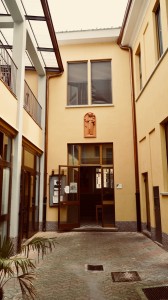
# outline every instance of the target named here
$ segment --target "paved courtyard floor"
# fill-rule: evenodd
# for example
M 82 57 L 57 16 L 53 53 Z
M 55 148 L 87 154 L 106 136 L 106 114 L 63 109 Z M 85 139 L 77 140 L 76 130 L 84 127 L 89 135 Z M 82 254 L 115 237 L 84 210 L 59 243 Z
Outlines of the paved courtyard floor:
M 56 236 L 58 243 L 53 251 L 37 264 L 35 285 L 37 292 L 37 299 L 40 300 L 138 300 L 147 299 L 142 289 L 149 287 L 158 286 L 168 286 L 168 252 L 163 249 L 144 235 L 139 233 L 100 232 L 74 232 L 58 233 L 48 232 L 46 233 L 40 233 L 39 235 L 51 237 Z M 5 290 L 5 300 L 14 299 L 22 299 L 19 295 L 19 290 L 17 285 L 9 283 Z M 115 282 L 111 275 L 117 274 L 114 272 L 124 272 L 124 278 L 129 280 L 133 279 L 131 271 L 136 271 L 139 276 L 139 280 L 135 277 L 135 281 L 121 282 Z M 94 270 L 97 266 L 101 266 L 101 270 Z M 90 265 L 93 270 L 87 270 Z M 36 255 L 32 253 L 34 258 Z M 164 300 L 168 299 L 168 296 Z

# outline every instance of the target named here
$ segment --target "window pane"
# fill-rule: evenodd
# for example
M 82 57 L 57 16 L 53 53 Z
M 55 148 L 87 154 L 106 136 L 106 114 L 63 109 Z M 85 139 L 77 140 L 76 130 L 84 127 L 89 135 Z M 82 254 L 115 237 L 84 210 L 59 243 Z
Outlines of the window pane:
M 161 18 L 160 10 L 160 6 L 159 4 L 155 14 L 156 16 L 156 20 L 157 34 L 158 50 L 158 56 L 160 57 L 162 55 L 163 51 L 163 47 L 162 34 Z
M 91 84 L 92 100 L 92 104 L 107 104 L 112 103 L 112 93 L 111 84 L 112 86 L 111 77 L 111 62 L 109 61 L 103 61 L 99 62 L 92 62 L 91 65 Z
M 79 161 L 79 146 L 77 145 L 68 145 L 68 164 L 71 165 L 78 165 Z
M 100 164 L 100 152 L 99 145 L 82 145 L 81 148 L 81 163 L 84 164 Z
M 88 99 L 87 92 L 87 63 L 68 63 L 68 105 L 82 105 L 87 104 L 87 97 Z
M 4 168 L 3 171 L 3 175 L 2 192 L 2 198 L 1 211 L 1 215 L 7 214 L 8 213 L 8 209 L 9 193 L 9 189 L 10 173 L 10 169 L 6 168 Z
M 0 158 L 1 158 L 6 161 L 9 162 L 10 162 L 11 158 L 11 154 L 12 142 L 11 138 L 10 138 L 6 135 L 4 133 L 0 132 Z
M 111 164 L 112 166 L 113 162 L 113 151 L 112 144 L 104 144 L 102 147 L 103 151 L 102 152 L 102 163 L 105 165 Z
M 24 150 L 24 166 L 26 166 L 30 168 L 34 169 L 34 155 L 26 150 Z

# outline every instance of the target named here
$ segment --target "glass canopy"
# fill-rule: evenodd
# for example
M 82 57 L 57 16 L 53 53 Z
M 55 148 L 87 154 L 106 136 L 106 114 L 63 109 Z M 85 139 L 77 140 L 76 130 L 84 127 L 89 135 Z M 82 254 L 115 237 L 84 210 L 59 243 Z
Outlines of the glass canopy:
M 53 9 L 55 0 L 19 0 L 22 12 L 25 16 L 34 37 L 34 39 L 37 49 L 39 52 L 45 65 L 46 69 L 54 70 L 58 69 L 62 72 L 63 68 L 56 37 L 55 30 L 52 19 L 52 16 L 54 16 L 55 9 Z M 9 51 L 12 51 L 13 37 L 13 28 L 0 28 L 0 39 Z M 10 13 L 6 4 L 5 5 L 5 0 L 0 0 L 0 17 L 6 16 L 10 16 Z M 26 67 L 34 67 L 26 50 Z

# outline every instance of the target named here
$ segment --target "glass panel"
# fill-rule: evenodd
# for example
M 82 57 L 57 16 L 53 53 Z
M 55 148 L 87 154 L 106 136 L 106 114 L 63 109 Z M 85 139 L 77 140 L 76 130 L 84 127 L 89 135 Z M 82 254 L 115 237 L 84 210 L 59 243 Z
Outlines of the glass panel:
M 8 162 L 10 162 L 11 158 L 11 150 L 12 142 L 11 138 L 10 138 L 4 134 L 5 133 L 0 132 L 0 158 Z
M 101 189 L 102 184 L 101 181 L 101 169 L 100 168 L 96 168 L 96 189 Z
M 104 168 L 102 169 L 103 173 L 103 185 L 102 196 L 103 214 L 103 226 L 114 226 L 115 218 L 115 212 L 114 197 L 114 193 L 113 174 L 113 168 Z
M 0 225 L 0 236 L 2 240 L 6 237 L 7 237 L 7 221 L 3 221 L 5 222 L 1 222 Z
M 29 230 L 32 231 L 33 231 L 33 217 L 34 201 L 34 193 L 33 195 L 34 187 L 34 178 L 31 174 L 30 179 L 30 197 L 29 212 Z
M 74 227 L 79 225 L 79 189 L 78 185 L 79 181 L 79 169 L 74 167 L 60 167 L 59 171 L 59 175 L 61 180 L 61 184 L 59 187 L 59 191 L 60 196 L 59 201 L 59 220 L 58 224 L 59 228 L 74 228 Z
M 39 175 L 36 175 L 36 179 L 35 194 L 35 204 L 34 202 L 35 206 L 35 225 L 39 224 L 38 223 L 38 212 L 39 198 Z
M 81 164 L 100 164 L 100 150 L 99 145 L 87 144 L 88 145 L 84 144 L 86 145 L 81 145 Z
M 26 150 L 24 150 L 24 166 L 26 166 L 30 168 L 34 169 L 34 155 Z
M 10 169 L 6 168 L 4 168 L 3 171 L 2 188 L 2 198 L 1 211 L 1 215 L 8 214 L 8 208 L 9 194 L 9 190 L 10 174 Z
M 68 164 L 71 165 L 78 165 L 79 163 L 79 146 L 77 145 L 68 145 Z
M 112 93 L 111 84 L 112 86 L 111 77 L 111 61 L 101 61 L 99 62 L 92 62 L 91 65 L 91 82 L 92 100 L 92 104 L 105 104 L 112 103 Z
M 163 53 L 163 48 L 162 33 L 161 18 L 160 9 L 160 5 L 158 5 L 158 7 L 155 14 L 156 14 L 156 20 L 157 30 L 158 46 L 158 52 L 159 58 Z
M 102 147 L 102 162 L 104 165 L 108 165 L 108 164 L 112 165 L 113 163 L 113 145 L 111 144 L 103 144 Z
M 111 168 L 104 168 L 103 171 L 103 188 L 109 189 L 113 188 L 113 169 Z
M 68 63 L 68 105 L 82 105 L 87 104 L 87 97 L 88 99 L 87 90 L 87 63 Z

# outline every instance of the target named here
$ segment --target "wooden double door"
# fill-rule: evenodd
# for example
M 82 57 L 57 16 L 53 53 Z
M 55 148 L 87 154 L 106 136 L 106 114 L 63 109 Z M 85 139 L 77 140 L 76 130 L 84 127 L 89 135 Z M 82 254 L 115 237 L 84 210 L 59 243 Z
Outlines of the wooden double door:
M 22 169 L 21 182 L 21 199 L 20 203 L 19 222 L 19 238 L 21 243 L 22 239 L 26 239 L 30 237 L 37 232 L 39 228 L 38 227 L 39 223 L 38 222 L 39 209 L 38 198 L 38 182 L 37 177 L 34 171 L 32 170 L 28 170 L 24 169 L 23 171 Z
M 115 226 L 115 215 L 114 192 L 113 167 L 91 166 L 59 166 L 59 179 L 58 208 L 58 230 L 70 230 L 74 228 L 80 227 L 84 223 L 91 224 L 96 223 L 99 221 L 99 225 L 106 227 L 111 227 Z M 100 207 L 100 212 L 98 220 L 96 218 L 97 208 Z

